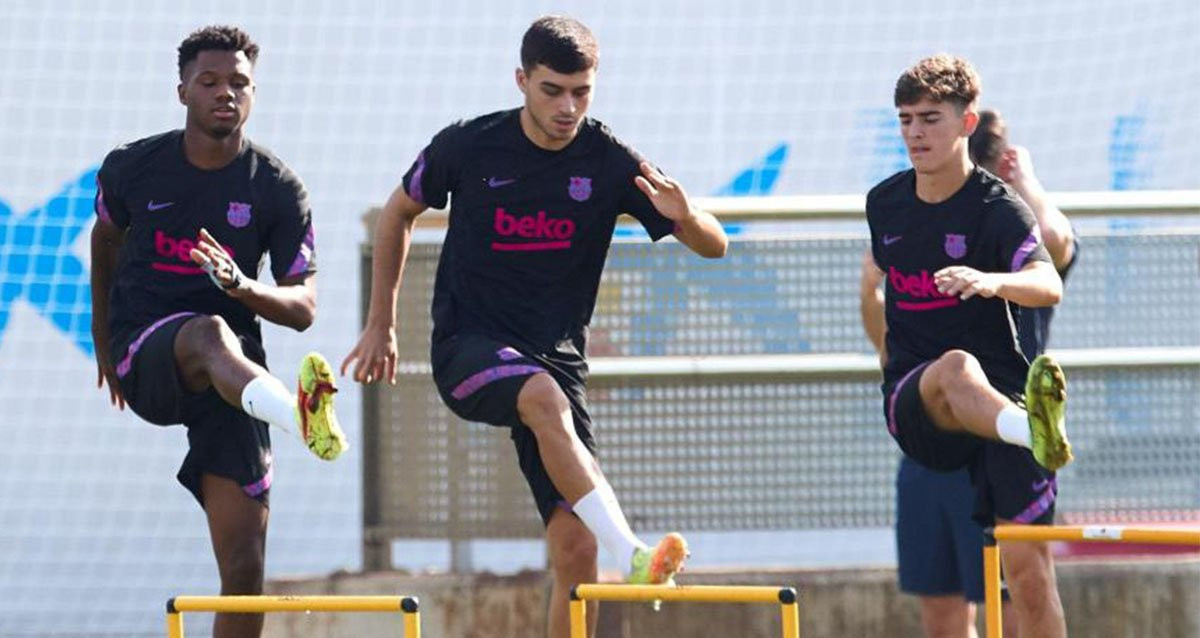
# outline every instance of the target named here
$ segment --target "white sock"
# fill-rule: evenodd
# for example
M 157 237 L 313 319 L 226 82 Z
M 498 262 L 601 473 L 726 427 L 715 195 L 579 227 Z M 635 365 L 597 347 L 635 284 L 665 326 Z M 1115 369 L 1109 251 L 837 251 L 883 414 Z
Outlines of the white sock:
M 631 568 L 631 561 L 635 549 L 647 547 L 632 532 L 612 490 L 606 486 L 598 486 L 571 506 L 573 510 L 607 550 L 617 558 L 623 575 L 627 577 Z
M 247 414 L 291 433 L 300 431 L 296 426 L 296 398 L 280 380 L 269 374 L 253 378 L 243 389 L 241 396 L 242 407 Z
M 1030 428 L 1027 413 L 1015 405 L 1010 405 L 1002 409 L 998 415 L 995 423 L 998 437 L 1003 441 L 1031 449 L 1031 439 Z

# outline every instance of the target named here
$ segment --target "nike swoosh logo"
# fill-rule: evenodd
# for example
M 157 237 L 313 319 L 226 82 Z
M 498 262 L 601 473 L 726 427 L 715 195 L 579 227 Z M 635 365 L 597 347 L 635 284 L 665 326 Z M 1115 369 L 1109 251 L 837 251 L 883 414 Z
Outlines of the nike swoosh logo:
M 1037 481 L 1033 482 L 1032 487 L 1032 491 L 1040 491 L 1046 488 L 1049 483 L 1049 479 L 1044 479 Z
M 494 177 L 488 179 L 487 183 L 489 187 L 494 188 L 498 188 L 515 182 L 517 180 L 515 178 L 507 179 L 498 179 Z
M 885 246 L 890 245 L 902 239 L 902 236 L 898 235 L 890 236 L 892 235 L 885 235 L 882 237 L 882 241 Z
M 155 211 L 163 209 L 172 206 L 175 202 L 169 202 L 155 203 L 152 199 L 147 205 L 147 210 L 151 211 Z

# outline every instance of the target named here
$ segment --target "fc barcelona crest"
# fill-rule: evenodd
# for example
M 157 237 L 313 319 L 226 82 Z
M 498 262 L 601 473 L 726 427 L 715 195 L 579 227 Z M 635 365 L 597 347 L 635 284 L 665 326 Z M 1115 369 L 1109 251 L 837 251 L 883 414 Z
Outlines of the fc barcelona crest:
M 590 198 L 592 191 L 591 178 L 583 177 L 570 177 L 568 191 L 571 198 L 579 202 L 584 202 Z
M 239 202 L 230 202 L 227 212 L 227 220 L 230 225 L 236 228 L 244 228 L 251 222 L 251 204 Z
M 945 234 L 944 252 L 950 257 L 956 259 L 962 258 L 967 253 L 966 235 L 958 234 Z

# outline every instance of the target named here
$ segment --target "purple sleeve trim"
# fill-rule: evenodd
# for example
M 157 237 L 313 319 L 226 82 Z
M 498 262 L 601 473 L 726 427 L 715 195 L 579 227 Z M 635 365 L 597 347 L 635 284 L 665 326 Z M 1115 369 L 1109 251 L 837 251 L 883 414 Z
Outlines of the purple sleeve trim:
M 1039 244 L 1039 239 L 1036 233 L 1032 232 L 1017 249 L 1013 256 L 1011 266 L 1011 272 L 1015 272 L 1019 270 L 1024 266 L 1026 258 L 1036 249 Z
M 111 216 L 104 200 L 103 188 L 97 173 L 96 182 L 96 188 L 97 192 L 95 200 L 94 208 L 97 215 L 100 219 L 108 223 L 113 224 Z
M 287 277 L 291 277 L 303 274 L 308 271 L 315 249 L 315 239 L 313 225 L 310 223 L 305 237 L 292 264 L 287 272 Z
M 426 167 L 425 154 L 423 150 L 418 156 L 416 162 L 416 166 L 412 174 L 408 185 L 407 192 L 410 198 L 419 203 L 426 204 L 422 188 L 422 179 Z

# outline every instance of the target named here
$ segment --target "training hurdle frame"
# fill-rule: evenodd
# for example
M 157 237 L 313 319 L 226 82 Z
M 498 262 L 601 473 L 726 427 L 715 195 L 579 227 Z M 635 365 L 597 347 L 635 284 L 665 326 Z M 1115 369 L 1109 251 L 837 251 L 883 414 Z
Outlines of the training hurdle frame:
M 799 617 L 796 589 L 789 587 L 752 586 L 687 586 L 607 584 L 580 584 L 571 589 L 570 615 L 571 638 L 587 638 L 586 601 L 654 602 L 671 601 L 715 603 L 760 603 L 780 605 L 783 638 L 799 638 Z
M 1032 542 L 1061 541 L 1112 543 L 1139 543 L 1163 545 L 1183 545 L 1200 547 L 1200 529 L 1186 528 L 1152 528 L 1117 525 L 1073 526 L 1002 525 L 984 529 L 984 547 L 983 551 L 985 590 L 985 610 L 987 638 L 1002 638 L 1001 586 L 999 541 Z
M 404 629 L 403 638 L 420 638 L 419 600 L 415 597 L 395 596 L 250 596 L 180 596 L 169 599 L 166 605 L 168 638 L 184 638 L 183 612 L 196 612 L 264 613 L 273 612 L 367 612 L 400 613 L 404 616 Z

